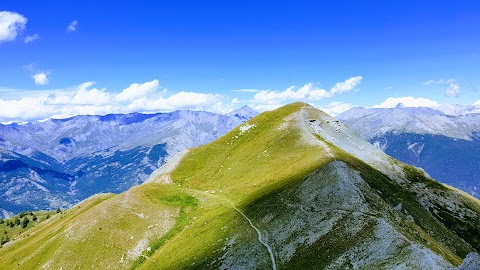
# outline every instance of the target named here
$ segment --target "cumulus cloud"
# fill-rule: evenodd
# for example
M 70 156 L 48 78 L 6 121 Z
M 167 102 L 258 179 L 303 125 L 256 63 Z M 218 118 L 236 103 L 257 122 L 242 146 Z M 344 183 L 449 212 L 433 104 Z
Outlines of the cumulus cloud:
M 356 86 L 360 83 L 363 78 L 362 76 L 357 76 L 348 79 L 343 82 L 340 82 L 336 83 L 334 87 L 330 91 L 332 94 L 349 92 L 355 89 Z
M 140 84 L 136 83 L 132 84 L 131 85 L 116 96 L 116 100 L 120 102 L 131 100 L 133 100 L 137 98 L 145 96 L 154 92 L 159 88 L 159 81 L 157 80 L 153 80 L 153 81 Z
M 287 100 L 300 100 L 313 101 L 331 97 L 338 94 L 345 93 L 355 90 L 357 85 L 360 83 L 363 78 L 362 76 L 357 76 L 345 80 L 345 81 L 336 83 L 329 91 L 322 88 L 317 87 L 312 83 L 308 83 L 299 88 L 294 86 L 289 87 L 283 91 L 271 90 L 261 90 L 256 93 L 252 101 L 254 103 L 258 103 L 256 109 L 265 108 L 276 108 L 282 104 Z
M 73 21 L 68 25 L 66 29 L 68 32 L 72 32 L 76 31 L 78 25 L 78 21 L 76 20 Z
M 137 99 L 132 102 L 127 106 L 127 111 L 132 112 L 141 110 L 146 111 L 171 111 L 181 109 L 185 109 L 202 110 L 209 109 L 218 102 L 219 102 L 222 96 L 215 94 L 204 93 L 186 92 L 180 92 L 165 98 L 163 97 L 153 98 L 155 99 L 141 98 Z
M 409 96 L 405 97 L 396 97 L 398 98 L 390 97 L 385 100 L 385 101 L 380 104 L 372 106 L 372 108 L 392 108 L 396 106 L 400 103 L 401 103 L 407 107 L 435 107 L 441 105 L 437 102 L 426 98 L 420 97 L 416 98 Z
M 34 78 L 34 83 L 38 85 L 45 85 L 49 83 L 49 80 L 47 76 L 47 73 L 43 72 L 42 72 L 32 75 L 33 80 Z
M 23 98 L 19 100 L 4 100 L 0 99 L 0 120 L 5 121 L 9 121 L 13 120 L 17 121 L 21 121 L 33 119 L 43 119 L 49 117 L 54 113 L 53 108 L 46 106 L 42 106 L 46 99 L 46 97 L 42 97 L 38 98 Z
M 35 91 L 31 90 L 26 91 L 30 96 L 17 99 L 7 100 L 0 99 L 0 122 L 15 121 L 29 121 L 50 118 L 63 118 L 78 115 L 101 115 L 113 113 L 149 112 L 172 111 L 180 109 L 205 110 L 221 113 L 226 113 L 233 109 L 234 103 L 221 95 L 208 93 L 182 92 L 167 94 L 166 90 L 159 90 L 159 84 L 158 79 L 140 84 L 135 83 L 117 93 L 94 87 L 95 82 L 85 82 L 71 89 L 54 90 L 50 92 L 43 90 L 38 92 L 41 96 L 35 96 Z M 11 93 L 14 89 L 8 89 L 4 91 L 0 89 L 0 93 Z
M 11 41 L 15 40 L 18 34 L 23 30 L 24 30 L 27 22 L 27 18 L 20 14 L 14 12 L 4 11 L 0 11 L 0 43 L 5 42 Z
M 454 82 L 452 83 L 450 83 L 450 84 L 446 91 L 445 90 L 445 95 L 451 97 L 459 97 L 460 95 L 460 85 L 458 83 Z
M 88 89 L 96 83 L 92 82 L 85 82 L 78 86 L 74 92 L 65 92 L 55 93 L 49 96 L 45 103 L 47 105 L 53 105 L 68 106 L 72 105 L 83 106 L 96 106 L 105 105 L 110 103 L 110 95 L 103 89 L 96 89 L 98 88 Z
M 35 35 L 29 35 L 25 37 L 24 42 L 27 44 L 35 40 L 39 39 L 40 36 L 37 34 L 33 34 Z
M 319 106 L 320 109 L 329 114 L 333 116 L 340 114 L 354 107 L 352 104 L 344 102 L 340 102 L 337 101 L 333 102 L 332 102 L 324 106 Z

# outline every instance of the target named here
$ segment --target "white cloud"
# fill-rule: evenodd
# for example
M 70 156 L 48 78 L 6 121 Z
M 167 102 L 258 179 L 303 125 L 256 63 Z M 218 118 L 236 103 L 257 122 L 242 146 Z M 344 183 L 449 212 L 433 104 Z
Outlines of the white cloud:
M 257 92 L 252 100 L 241 100 L 212 93 L 186 92 L 169 93 L 166 89 L 160 89 L 158 79 L 143 83 L 134 83 L 122 90 L 117 92 L 95 87 L 95 82 L 86 82 L 71 88 L 52 90 L 34 90 L 0 89 L 0 112 L 0 122 L 15 121 L 29 121 L 50 118 L 63 118 L 81 114 L 86 115 L 102 115 L 112 113 L 121 113 L 142 112 L 147 113 L 172 111 L 181 109 L 210 111 L 220 113 L 226 113 L 230 111 L 240 103 L 246 103 L 253 108 L 259 111 L 272 110 L 284 105 L 291 99 L 303 99 L 307 101 L 320 99 L 333 96 L 332 89 L 337 89 L 337 93 L 347 91 L 346 89 L 354 89 L 354 84 L 347 80 L 340 87 L 337 83 L 330 91 L 317 87 L 312 83 L 308 83 L 299 88 L 292 86 L 283 91 L 273 91 L 265 90 Z M 349 108 L 349 103 L 332 102 L 323 108 L 329 113 L 334 114 L 338 113 Z M 347 88 L 345 84 L 352 85 Z M 45 78 L 48 80 L 48 73 Z
M 426 98 L 420 97 L 416 98 L 409 96 L 405 97 L 396 97 L 398 98 L 390 97 L 385 100 L 385 101 L 380 104 L 372 106 L 372 108 L 393 108 L 399 104 L 400 103 L 401 103 L 407 107 L 435 107 L 441 105 L 437 102 Z
M 49 83 L 49 80 L 47 76 L 47 73 L 43 72 L 42 72 L 32 75 L 32 77 L 34 80 L 35 84 L 40 85 L 45 85 Z
M 27 22 L 27 18 L 20 14 L 14 12 L 4 11 L 0 11 L 0 43 L 5 42 L 11 41 L 15 40 L 19 32 L 26 28 L 25 27 Z
M 44 97 L 37 98 L 23 98 L 19 100 L 4 100 L 0 99 L 0 120 L 21 120 L 38 119 L 42 119 L 46 118 L 50 116 L 54 113 L 51 107 L 41 105 L 47 99 Z
M 319 106 L 320 109 L 329 114 L 333 116 L 340 114 L 354 107 L 352 104 L 344 102 L 339 102 L 335 101 L 330 103 L 325 106 Z
M 480 106 L 480 100 L 479 100 L 475 102 L 474 101 L 473 105 Z
M 336 83 L 329 91 L 315 86 L 313 83 L 308 83 L 299 88 L 291 86 L 283 91 L 271 90 L 262 90 L 257 92 L 251 102 L 260 104 L 256 108 L 273 108 L 281 105 L 287 100 L 302 100 L 313 101 L 331 97 L 335 95 L 352 91 L 360 83 L 363 78 L 362 76 L 356 76 L 345 80 L 345 81 Z
M 130 85 L 129 87 L 125 89 L 115 97 L 117 101 L 121 102 L 135 99 L 141 97 L 145 96 L 156 91 L 159 87 L 159 81 L 157 80 L 152 80 L 154 81 L 144 83 L 142 84 L 135 83 Z
M 305 99 L 308 93 L 312 87 L 312 83 L 309 83 L 300 88 L 295 91 L 295 86 L 292 86 L 283 91 L 267 90 L 263 90 L 255 94 L 254 99 L 255 102 L 264 103 L 269 103 L 281 101 L 289 99 Z
M 362 76 L 355 76 L 357 77 L 352 77 L 348 79 L 343 82 L 339 82 L 335 84 L 335 86 L 329 91 L 333 94 L 349 92 L 355 89 L 356 86 L 360 83 L 363 78 Z
M 424 81 L 424 85 L 439 84 L 446 84 L 450 83 L 455 82 L 455 79 L 442 79 L 438 80 L 429 80 L 425 82 Z
M 180 92 L 170 96 L 166 98 L 161 97 L 150 99 L 144 97 L 134 100 L 126 107 L 128 112 L 142 111 L 146 112 L 159 111 L 171 111 L 181 109 L 186 109 L 201 110 L 210 109 L 210 107 L 220 101 L 221 95 L 190 92 Z
M 453 97 L 459 97 L 460 95 L 460 85 L 458 83 L 454 82 L 451 82 L 449 86 L 445 93 L 446 96 Z
M 68 25 L 66 29 L 68 32 L 72 32 L 76 31 L 76 29 L 78 25 L 78 22 L 79 21 L 75 20 L 73 21 Z
M 33 34 L 35 35 L 29 35 L 25 37 L 24 42 L 27 44 L 37 39 L 39 39 L 40 36 L 37 34 Z
M 5 100 L 0 98 L 0 122 L 15 121 L 29 121 L 50 118 L 63 118 L 78 115 L 102 115 L 112 113 L 149 112 L 172 111 L 180 109 L 203 110 L 221 113 L 227 113 L 233 109 L 233 100 L 228 99 L 226 103 L 222 102 L 226 97 L 217 94 L 189 92 L 180 92 L 167 95 L 167 91 L 158 89 L 158 79 L 140 84 L 136 83 L 131 85 L 119 93 L 111 92 L 93 87 L 95 82 L 86 82 L 73 88 L 47 91 L 8 89 L 0 89 L 0 96 L 10 96 L 18 99 Z
M 99 89 L 95 88 L 91 89 L 89 88 L 95 84 L 95 82 L 85 82 L 80 85 L 73 91 L 67 91 L 59 92 L 49 95 L 47 100 L 45 102 L 46 105 L 71 106 L 71 105 L 82 106 L 97 106 L 106 105 L 110 103 L 111 98 L 109 94 L 103 89 Z

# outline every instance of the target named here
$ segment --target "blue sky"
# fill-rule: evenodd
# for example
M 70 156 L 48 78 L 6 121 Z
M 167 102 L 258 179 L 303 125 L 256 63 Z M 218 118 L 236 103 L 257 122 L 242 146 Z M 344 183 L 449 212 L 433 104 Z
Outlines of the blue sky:
M 303 100 L 335 114 L 352 106 L 389 106 L 401 100 L 412 106 L 431 106 L 442 103 L 472 104 L 480 100 L 480 7 L 475 1 L 344 1 L 238 1 L 31 1 L 2 0 L 0 6 L 0 51 L 0 120 L 30 120 L 84 113 L 93 114 L 139 111 L 164 111 L 178 109 L 201 109 L 223 112 L 247 104 L 259 110 L 271 109 L 294 100 Z

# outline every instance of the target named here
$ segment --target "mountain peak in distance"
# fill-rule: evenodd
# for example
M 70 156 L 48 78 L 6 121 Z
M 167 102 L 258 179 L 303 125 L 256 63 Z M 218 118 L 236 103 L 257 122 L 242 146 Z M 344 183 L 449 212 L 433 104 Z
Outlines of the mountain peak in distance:
M 235 110 L 234 110 L 226 115 L 230 116 L 234 116 L 243 119 L 247 120 L 254 117 L 255 116 L 259 113 L 247 105 L 242 106 L 242 107 Z

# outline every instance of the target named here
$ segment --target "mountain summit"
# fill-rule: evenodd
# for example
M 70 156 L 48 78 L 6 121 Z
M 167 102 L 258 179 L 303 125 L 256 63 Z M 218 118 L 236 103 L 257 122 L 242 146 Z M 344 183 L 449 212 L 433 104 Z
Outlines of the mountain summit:
M 258 112 L 251 108 L 247 105 L 244 105 L 244 106 L 231 112 L 226 115 L 231 116 L 237 117 L 241 119 L 247 120 L 254 117 L 254 116 L 258 115 Z
M 105 194 L 95 196 L 33 228 L 0 249 L 0 269 L 64 268 L 167 269 L 376 269 L 447 269 L 480 266 L 480 202 L 464 193 L 430 179 L 423 171 L 395 160 L 358 137 L 345 126 L 326 114 L 304 103 L 293 103 L 273 111 L 260 114 L 211 143 L 184 152 L 169 161 L 146 182 L 119 195 Z

